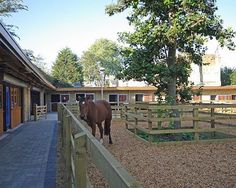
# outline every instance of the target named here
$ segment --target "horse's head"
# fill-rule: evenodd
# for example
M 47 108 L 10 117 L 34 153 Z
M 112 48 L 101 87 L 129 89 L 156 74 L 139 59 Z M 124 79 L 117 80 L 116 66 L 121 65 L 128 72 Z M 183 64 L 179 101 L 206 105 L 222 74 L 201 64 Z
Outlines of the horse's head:
M 80 100 L 79 104 L 80 110 L 80 118 L 86 121 L 87 121 L 87 118 L 89 110 L 89 102 L 86 98 L 85 100 Z

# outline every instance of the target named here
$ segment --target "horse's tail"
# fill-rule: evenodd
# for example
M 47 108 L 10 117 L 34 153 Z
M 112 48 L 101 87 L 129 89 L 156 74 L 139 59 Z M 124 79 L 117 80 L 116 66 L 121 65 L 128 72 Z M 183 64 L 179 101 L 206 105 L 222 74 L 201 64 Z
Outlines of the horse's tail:
M 109 103 L 105 101 L 104 104 L 106 107 L 108 111 L 108 114 L 106 120 L 105 118 L 104 129 L 104 133 L 105 135 L 109 135 L 111 130 L 110 128 L 111 126 L 112 115 L 112 111 L 111 107 Z
M 110 133 L 110 128 L 111 122 L 106 120 L 105 123 L 104 129 L 104 133 L 105 135 L 109 135 Z

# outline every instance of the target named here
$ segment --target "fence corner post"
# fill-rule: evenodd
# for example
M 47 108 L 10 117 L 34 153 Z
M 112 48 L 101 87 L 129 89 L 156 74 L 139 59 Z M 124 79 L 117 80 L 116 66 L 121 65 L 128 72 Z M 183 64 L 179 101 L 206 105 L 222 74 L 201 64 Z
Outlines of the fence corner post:
M 84 133 L 79 133 L 74 136 L 75 141 L 76 153 L 75 165 L 76 179 L 75 177 L 77 187 L 87 187 L 87 152 L 86 148 L 87 140 L 87 135 Z

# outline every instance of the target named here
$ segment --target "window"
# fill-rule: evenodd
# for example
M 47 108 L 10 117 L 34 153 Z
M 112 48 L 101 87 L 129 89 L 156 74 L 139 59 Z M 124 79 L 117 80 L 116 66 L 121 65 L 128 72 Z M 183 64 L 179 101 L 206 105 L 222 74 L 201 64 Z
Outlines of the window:
M 14 88 L 14 92 L 15 104 L 17 106 L 21 106 L 21 89 L 19 88 Z
M 119 94 L 119 103 L 126 103 L 127 101 L 127 95 L 125 94 Z
M 232 98 L 232 96 L 230 95 L 221 95 L 217 98 L 222 101 L 228 100 L 231 100 Z
M 118 102 L 117 99 L 117 94 L 109 94 L 109 101 L 110 103 L 114 103 Z
M 93 100 L 95 99 L 95 94 L 93 93 L 82 93 L 80 94 L 76 94 L 76 101 L 78 102 L 80 99 L 81 97 L 82 99 L 88 97 Z
M 94 100 L 95 96 L 94 98 L 94 94 L 85 94 L 87 98 L 88 97 L 93 100 Z
M 14 88 L 12 87 L 10 88 L 11 96 L 11 107 L 13 108 L 15 103 L 14 102 Z
M 76 94 L 76 101 L 79 101 L 82 97 L 82 99 L 85 98 L 85 94 Z
M 51 97 L 51 102 L 60 102 L 60 95 L 58 94 L 52 94 Z
M 135 101 L 138 102 L 142 102 L 143 100 L 143 94 L 136 94 L 135 97 Z
M 211 95 L 211 100 L 216 100 L 216 95 Z
M 61 97 L 61 102 L 64 103 L 69 102 L 69 94 L 62 94 Z
M 22 106 L 22 99 L 21 101 L 22 97 L 21 99 L 22 93 L 22 91 L 19 87 L 18 89 L 18 106 Z
M 127 94 L 109 94 L 109 102 L 114 105 L 119 105 L 119 104 L 127 102 L 127 97 L 128 99 Z
M 236 95 L 232 95 L 232 100 L 236 100 Z
M 18 101 L 17 100 L 17 95 L 18 91 L 17 93 L 17 88 L 14 88 L 14 106 L 17 106 Z

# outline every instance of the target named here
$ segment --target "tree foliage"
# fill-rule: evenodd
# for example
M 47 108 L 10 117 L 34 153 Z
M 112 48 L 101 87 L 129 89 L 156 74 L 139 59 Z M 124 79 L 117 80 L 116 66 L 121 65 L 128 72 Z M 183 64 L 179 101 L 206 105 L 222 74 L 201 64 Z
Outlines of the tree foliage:
M 55 62 L 54 63 L 52 67 L 52 76 L 56 79 L 62 82 L 65 82 L 71 84 L 77 82 L 83 83 L 83 78 L 82 67 L 79 63 L 79 61 L 77 55 L 72 52 L 70 48 L 64 48 L 59 52 Z
M 31 62 L 37 66 L 39 68 L 45 72 L 48 72 L 50 71 L 47 71 L 46 64 L 44 61 L 44 58 L 39 55 L 36 56 L 33 51 L 33 50 L 32 50 L 27 49 L 23 50 L 25 54 Z
M 11 14 L 19 11 L 20 10 L 26 10 L 29 8 L 21 3 L 23 3 L 23 1 L 21 0 L 0 0 L 0 16 L 4 16 L 6 17 L 11 16 Z
M 232 40 L 235 36 L 235 32 L 230 28 L 224 29 L 222 20 L 214 13 L 217 9 L 215 0 L 131 0 L 127 1 L 119 0 L 117 2 L 106 7 L 106 11 L 110 16 L 128 9 L 132 12 L 127 18 L 130 25 L 134 27 L 134 32 L 126 32 L 120 33 L 120 40 L 129 46 L 123 50 L 124 60 L 124 68 L 122 72 L 121 77 L 129 79 L 134 78 L 138 80 L 143 80 L 157 87 L 157 93 L 166 92 L 167 99 L 171 99 L 174 104 L 176 97 L 179 93 L 183 100 L 189 95 L 183 94 L 188 88 L 189 84 L 188 79 L 190 72 L 190 63 L 202 64 L 202 57 L 205 53 L 206 49 L 205 42 L 210 39 L 216 39 L 219 43 L 221 47 L 226 46 L 230 49 L 234 49 L 235 45 Z
M 81 57 L 80 62 L 83 66 L 84 77 L 85 81 L 90 83 L 95 81 L 95 82 L 100 80 L 101 78 L 99 74 L 99 70 L 102 66 L 105 70 L 105 75 L 107 76 L 111 75 L 115 75 L 119 74 L 121 61 L 119 47 L 116 43 L 110 40 L 101 38 L 95 41 L 95 42 L 87 51 L 83 52 L 82 56 Z
M 236 85 L 236 69 L 233 69 L 232 73 L 230 75 L 230 79 L 231 85 Z
M 233 69 L 232 68 L 224 67 L 225 68 L 221 68 L 221 84 L 222 86 L 231 85 L 231 79 L 230 78 L 233 71 Z
M 0 0 L 0 17 L 7 17 L 11 16 L 12 13 L 15 13 L 22 10 L 28 10 L 28 7 L 25 5 L 23 5 L 23 1 L 21 0 Z M 5 25 L 9 31 L 12 35 L 17 37 L 20 38 L 15 34 L 15 30 L 14 29 L 18 27 L 13 25 L 7 24 Z M 2 22 L 2 19 L 1 20 Z

